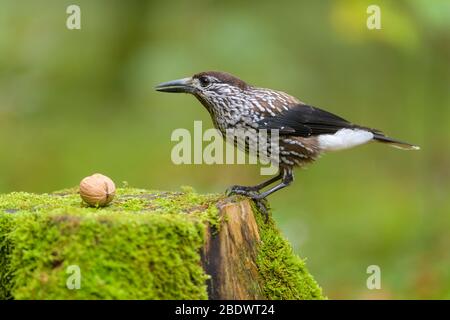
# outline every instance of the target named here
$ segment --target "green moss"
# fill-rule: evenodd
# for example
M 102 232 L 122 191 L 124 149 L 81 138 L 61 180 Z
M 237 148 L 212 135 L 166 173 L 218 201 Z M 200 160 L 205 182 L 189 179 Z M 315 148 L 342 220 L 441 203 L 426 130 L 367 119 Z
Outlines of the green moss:
M 151 191 L 126 187 L 118 189 L 115 200 L 106 208 L 91 208 L 82 203 L 75 187 L 50 194 L 40 195 L 18 192 L 0 196 L 0 299 L 207 299 L 206 281 L 208 277 L 201 268 L 200 253 L 205 241 L 204 234 L 207 223 L 219 230 L 220 222 L 216 203 L 224 196 L 218 195 L 199 195 L 189 188 L 183 188 L 182 192 Z M 301 299 L 322 298 L 320 289 L 306 270 L 301 259 L 293 254 L 290 246 L 281 236 L 271 220 L 267 225 L 257 214 L 262 239 L 257 262 L 263 279 L 267 297 L 273 299 Z M 70 266 L 79 266 L 81 274 L 81 289 L 68 289 L 66 283 L 72 274 L 68 272 Z
M 12 285 L 13 281 L 12 270 L 10 266 L 10 259 L 13 245 L 9 236 L 14 226 L 14 222 L 12 216 L 0 215 L 0 280 L 0 299 L 12 299 L 11 293 Z
M 294 253 L 292 247 L 282 236 L 271 217 L 266 222 L 264 216 L 259 213 L 256 216 L 261 238 L 261 244 L 258 251 L 257 264 L 260 274 L 263 280 L 265 296 L 269 299 L 298 300 L 324 299 L 321 289 L 307 269 L 303 260 Z M 252 208 L 257 212 L 256 206 Z
M 106 208 L 90 208 L 82 204 L 79 197 L 73 189 L 63 190 L 57 193 L 39 195 L 24 193 L 13 193 L 0 196 L 0 298 L 33 299 L 202 299 L 207 298 L 205 281 L 207 277 L 200 265 L 200 250 L 203 245 L 205 224 L 214 211 L 217 217 L 214 196 L 204 196 L 187 193 L 154 192 L 128 188 L 118 190 L 116 200 Z M 65 273 L 70 265 L 79 266 L 81 273 L 81 289 L 69 290 L 65 283 L 71 274 Z

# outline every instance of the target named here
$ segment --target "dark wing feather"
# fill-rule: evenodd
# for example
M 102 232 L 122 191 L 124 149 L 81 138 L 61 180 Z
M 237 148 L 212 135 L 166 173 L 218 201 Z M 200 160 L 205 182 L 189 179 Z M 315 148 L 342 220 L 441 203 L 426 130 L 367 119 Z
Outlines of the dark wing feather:
M 280 135 L 286 135 L 306 137 L 324 134 L 333 134 L 341 129 L 347 128 L 368 130 L 374 134 L 374 139 L 380 142 L 386 143 L 401 149 L 412 150 L 416 150 L 420 149 L 418 146 L 385 136 L 380 130 L 374 129 L 353 124 L 338 116 L 318 108 L 302 104 L 298 104 L 275 116 L 265 118 L 258 122 L 260 129 L 278 129 Z
M 267 117 L 260 121 L 259 120 L 260 129 L 278 129 L 280 135 L 289 135 L 307 137 L 322 134 L 332 134 L 343 128 L 364 128 L 359 126 L 355 125 L 340 117 L 324 110 L 307 105 L 298 104 L 285 111 L 273 117 Z

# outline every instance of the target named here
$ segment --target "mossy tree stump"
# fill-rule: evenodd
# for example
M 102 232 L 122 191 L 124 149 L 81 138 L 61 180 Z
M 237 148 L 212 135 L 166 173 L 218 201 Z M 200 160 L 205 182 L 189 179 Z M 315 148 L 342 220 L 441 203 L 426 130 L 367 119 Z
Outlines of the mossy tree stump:
M 229 198 L 219 195 L 199 195 L 190 190 L 179 192 L 158 192 L 138 189 L 122 188 L 117 190 L 116 199 L 107 208 L 89 208 L 82 203 L 76 189 L 69 189 L 51 194 L 12 193 L 0 196 L 0 299 L 322 299 L 321 290 L 307 270 L 302 260 L 294 254 L 288 242 L 281 236 L 272 219 L 266 222 L 247 199 L 236 197 Z M 79 288 L 69 287 L 68 283 L 73 265 L 79 269 L 81 277 Z
M 234 202 L 227 200 L 218 203 L 220 223 L 220 232 L 210 226 L 207 227 L 206 239 L 202 254 L 202 261 L 205 271 L 211 277 L 208 282 L 208 294 L 211 299 L 266 299 L 263 288 L 263 282 L 259 274 L 258 268 L 256 260 L 257 259 L 258 247 L 261 242 L 257 223 L 252 209 L 248 200 L 238 202 Z

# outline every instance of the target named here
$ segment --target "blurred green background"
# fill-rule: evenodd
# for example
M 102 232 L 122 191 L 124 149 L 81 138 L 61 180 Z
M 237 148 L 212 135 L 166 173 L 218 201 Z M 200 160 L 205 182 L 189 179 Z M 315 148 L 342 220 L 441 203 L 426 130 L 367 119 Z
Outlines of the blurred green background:
M 228 165 L 173 165 L 170 159 L 172 131 L 177 128 L 193 128 L 193 120 L 203 120 L 212 127 L 209 115 L 192 96 L 159 94 L 152 89 L 155 84 L 207 70 L 226 70 L 255 85 L 287 91 L 308 103 L 336 113 L 354 122 L 381 129 L 392 136 L 420 145 L 420 152 L 400 151 L 384 145 L 373 144 L 324 156 L 307 170 L 297 169 L 294 185 L 270 197 L 278 225 L 302 257 L 308 257 L 308 266 L 329 298 L 410 298 L 450 298 L 450 166 L 450 2 L 437 0 L 383 1 L 118 1 L 24 1 L 0 0 L 0 192 L 24 191 L 47 192 L 76 185 L 85 176 L 98 172 L 108 175 L 120 185 L 123 180 L 135 187 L 176 190 L 182 185 L 191 185 L 199 192 L 221 192 L 230 184 L 254 184 L 262 180 L 257 166 Z M 381 6 L 381 30 L 368 30 L 366 9 L 370 3 Z M 81 6 L 81 30 L 68 30 L 66 9 L 71 3 Z M 366 268 L 373 264 L 381 267 L 382 290 L 368 290 Z

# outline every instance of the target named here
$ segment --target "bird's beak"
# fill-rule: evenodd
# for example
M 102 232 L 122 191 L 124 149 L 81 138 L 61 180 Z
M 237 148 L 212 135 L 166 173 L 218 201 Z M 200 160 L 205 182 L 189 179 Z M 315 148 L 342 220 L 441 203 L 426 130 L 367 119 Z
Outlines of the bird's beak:
M 194 89 L 192 82 L 192 78 L 188 77 L 190 78 L 186 78 L 165 82 L 160 84 L 155 87 L 155 90 L 162 92 L 166 92 L 185 93 L 191 93 L 195 90 Z

